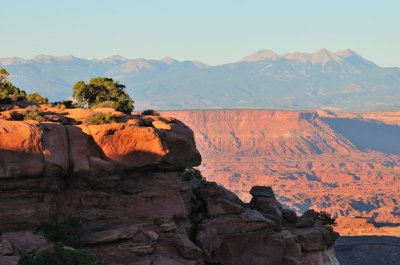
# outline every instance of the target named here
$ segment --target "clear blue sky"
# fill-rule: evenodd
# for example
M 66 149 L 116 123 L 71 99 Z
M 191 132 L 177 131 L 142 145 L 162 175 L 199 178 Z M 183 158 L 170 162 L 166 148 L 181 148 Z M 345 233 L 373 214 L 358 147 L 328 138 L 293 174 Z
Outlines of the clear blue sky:
M 131 58 L 142 58 L 158 59 L 168 55 L 178 59 L 195 59 L 212 65 L 233 62 L 244 56 L 261 49 L 271 49 L 279 53 L 295 51 L 313 52 L 322 48 L 333 50 L 350 48 L 383 66 L 400 66 L 400 0 L 337 0 L 333 1 L 317 0 L 279 0 L 273 1 L 259 0 L 145 0 L 141 1 L 129 0 L 6 0 L 0 0 L 1 12 L 0 57 L 16 56 L 30 58 L 40 54 L 63 55 L 72 55 L 88 58 L 101 58 L 117 54 Z

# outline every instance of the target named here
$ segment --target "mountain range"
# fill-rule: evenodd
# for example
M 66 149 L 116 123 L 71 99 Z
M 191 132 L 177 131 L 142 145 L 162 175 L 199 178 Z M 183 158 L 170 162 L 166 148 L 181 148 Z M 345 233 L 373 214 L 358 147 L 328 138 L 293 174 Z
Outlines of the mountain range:
M 17 86 L 29 92 L 39 92 L 53 101 L 63 100 L 71 96 L 71 89 L 74 83 L 80 80 L 86 81 L 95 76 L 108 76 L 126 85 L 126 90 L 136 102 L 136 109 L 154 108 L 159 109 L 203 109 L 236 108 L 289 109 L 349 109 L 356 110 L 371 109 L 382 110 L 400 108 L 400 67 L 381 67 L 351 50 L 345 50 L 334 52 L 324 49 L 314 53 L 305 53 L 299 52 L 279 54 L 269 50 L 261 50 L 236 62 L 217 66 L 210 66 L 197 61 L 179 61 L 167 56 L 161 60 L 129 59 L 119 56 L 113 56 L 99 60 L 95 59 L 91 60 L 72 56 L 63 56 L 59 57 L 43 55 L 30 59 L 14 57 L 0 59 L 0 67 L 6 68 L 10 74 L 10 80 Z

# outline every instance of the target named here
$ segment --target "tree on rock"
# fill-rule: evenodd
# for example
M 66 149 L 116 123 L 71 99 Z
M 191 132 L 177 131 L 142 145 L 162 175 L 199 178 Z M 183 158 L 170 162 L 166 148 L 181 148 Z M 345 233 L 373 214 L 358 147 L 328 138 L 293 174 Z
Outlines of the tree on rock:
M 9 73 L 5 70 L 7 69 L 1 68 L 0 69 L 0 83 L 2 83 L 4 79 L 5 81 L 9 75 Z
M 4 68 L 0 68 L 0 102 L 21 101 L 25 99 L 26 95 L 25 91 L 21 90 L 13 85 L 7 78 L 9 74 Z
M 42 104 L 48 103 L 48 98 L 42 96 L 38 93 L 34 92 L 36 93 L 27 94 L 26 98 L 27 100 L 28 101 L 33 103 Z
M 125 91 L 125 85 L 121 84 L 117 81 L 110 78 L 98 77 L 90 79 L 89 83 L 85 83 L 84 81 L 80 81 L 75 84 L 73 88 L 73 97 L 81 107 L 93 107 L 101 103 L 108 102 L 113 102 L 116 110 L 129 114 L 134 110 L 134 102 Z

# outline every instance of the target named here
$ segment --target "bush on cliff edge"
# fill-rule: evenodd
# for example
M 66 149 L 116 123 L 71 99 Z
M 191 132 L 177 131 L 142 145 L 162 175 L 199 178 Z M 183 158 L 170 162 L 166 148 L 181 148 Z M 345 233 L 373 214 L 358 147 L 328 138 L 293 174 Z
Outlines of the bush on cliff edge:
M 205 179 L 202 174 L 200 170 L 193 168 L 186 168 L 184 172 L 182 173 L 181 178 L 184 181 L 190 182 L 193 181 L 199 183 L 201 183 L 205 181 Z
M 147 109 L 145 110 L 141 112 L 140 111 L 140 115 L 144 115 L 155 116 L 160 116 L 160 113 L 153 109 Z
M 43 122 L 46 120 L 45 117 L 41 115 L 40 110 L 37 106 L 29 106 L 31 107 L 27 107 L 22 113 L 16 111 L 12 111 L 10 114 L 10 119 L 15 121 L 30 120 L 34 120 L 39 122 Z
M 333 216 L 329 213 L 324 211 L 315 212 L 317 213 L 317 219 L 320 220 L 323 225 L 328 225 L 335 226 L 337 225 L 336 218 L 332 217 Z
M 106 113 L 96 112 L 92 114 L 88 116 L 87 116 L 83 122 L 84 125 L 94 125 L 109 124 L 114 122 L 114 120 L 111 114 L 112 113 Z

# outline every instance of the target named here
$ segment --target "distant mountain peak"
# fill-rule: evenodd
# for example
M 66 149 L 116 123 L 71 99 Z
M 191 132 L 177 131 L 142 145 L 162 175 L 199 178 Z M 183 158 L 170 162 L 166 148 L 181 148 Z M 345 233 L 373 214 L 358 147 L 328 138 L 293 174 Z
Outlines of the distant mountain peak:
M 312 53 L 311 62 L 314 63 L 318 63 L 325 64 L 331 61 L 338 62 L 342 61 L 341 60 L 341 58 L 334 53 L 328 50 L 323 48 L 317 52 L 313 54 Z
M 252 54 L 241 59 L 241 61 L 248 62 L 252 62 L 264 60 L 269 59 L 276 59 L 278 58 L 278 54 L 277 54 L 271 50 L 260 50 Z
M 5 58 L 0 58 L 0 64 L 5 66 L 19 63 L 25 63 L 27 60 L 23 58 L 19 57 L 7 57 Z
M 375 68 L 379 67 L 378 65 L 373 62 L 366 59 L 354 51 L 350 49 L 344 49 L 346 50 L 342 50 L 335 52 L 336 55 L 345 60 L 354 64 L 356 64 L 359 66 L 371 68 Z
M 178 62 L 178 61 L 169 56 L 167 56 L 163 58 L 162 61 L 163 62 L 170 65 L 171 64 Z
M 41 54 L 36 56 L 31 60 L 36 61 L 42 62 L 46 61 L 50 61 L 54 59 L 55 58 L 57 57 L 49 55 Z
M 72 55 L 66 55 L 68 56 L 63 56 L 57 57 L 58 60 L 63 61 L 71 61 L 77 59 L 78 59 L 78 58 Z
M 47 63 L 55 61 L 70 61 L 78 59 L 80 59 L 72 55 L 60 56 L 56 56 L 41 54 L 43 55 L 39 55 L 33 58 L 32 61 L 40 62 L 45 63 Z
M 362 57 L 359 54 L 354 51 L 350 49 L 345 49 L 337 51 L 336 50 L 335 54 L 340 57 L 345 58 L 353 56 Z
M 261 50 L 256 52 L 241 59 L 241 62 L 254 62 L 268 60 L 272 60 L 285 59 L 298 62 L 305 63 L 320 64 L 324 65 L 330 62 L 337 63 L 347 62 L 348 63 L 354 63 L 360 65 L 376 66 L 375 64 L 367 60 L 352 50 L 350 49 L 346 49 L 334 52 L 324 48 L 323 48 L 314 53 L 298 52 L 293 52 L 281 54 L 278 54 L 270 50 Z M 349 60 L 350 57 L 353 60 Z
M 129 60 L 125 57 L 118 55 L 112 55 L 114 56 L 110 56 L 103 59 L 100 61 L 109 62 L 124 62 Z
M 284 58 L 289 60 L 298 61 L 304 63 L 320 64 L 324 65 L 329 62 L 334 62 L 339 63 L 342 59 L 334 53 L 326 49 L 320 49 L 320 50 L 314 53 L 307 53 L 301 52 L 287 53 L 283 55 L 280 56 L 280 58 Z

